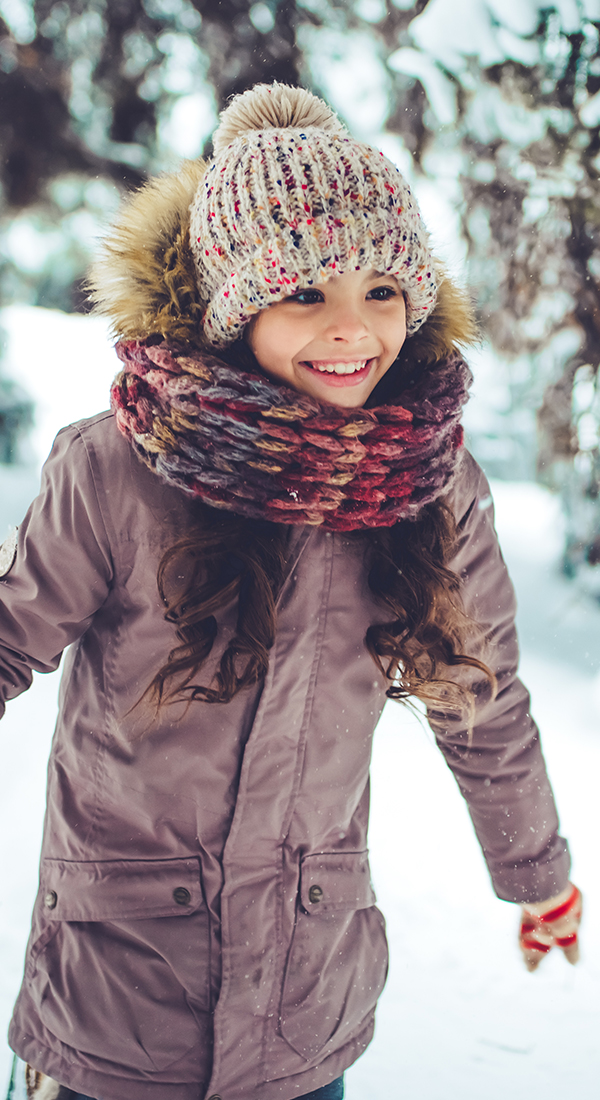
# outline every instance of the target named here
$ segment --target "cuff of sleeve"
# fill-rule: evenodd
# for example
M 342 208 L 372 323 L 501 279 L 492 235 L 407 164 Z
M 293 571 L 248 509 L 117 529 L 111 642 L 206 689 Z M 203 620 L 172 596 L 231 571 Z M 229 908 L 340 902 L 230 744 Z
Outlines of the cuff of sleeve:
M 520 904 L 546 901 L 562 892 L 568 884 L 571 863 L 568 845 L 564 838 L 557 836 L 551 848 L 546 852 L 541 860 L 531 860 L 513 864 L 502 863 L 494 865 L 493 861 L 489 861 L 488 865 L 494 889 L 500 899 Z

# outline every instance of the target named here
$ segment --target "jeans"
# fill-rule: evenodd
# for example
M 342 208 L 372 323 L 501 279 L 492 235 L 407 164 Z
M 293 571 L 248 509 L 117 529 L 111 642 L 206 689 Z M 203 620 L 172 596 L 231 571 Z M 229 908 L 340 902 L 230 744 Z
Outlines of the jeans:
M 343 1077 L 341 1077 L 323 1087 L 313 1091 L 297 1099 L 299 1100 L 343 1100 L 344 1094 L 344 1086 Z
M 343 1100 L 344 1093 L 343 1080 L 343 1076 L 323 1087 L 295 1099 L 297 1100 Z M 94 1099 L 81 1094 L 74 1094 L 71 1100 L 92 1100 Z
M 8 1100 L 26 1100 L 25 1075 L 25 1065 L 16 1055 L 13 1060 L 13 1067 L 8 1092 Z M 303 1096 L 294 1098 L 294 1100 L 343 1100 L 344 1094 L 344 1082 L 342 1076 L 334 1081 Z M 83 1094 L 78 1094 L 68 1091 L 69 1100 L 93 1100 L 95 1099 Z

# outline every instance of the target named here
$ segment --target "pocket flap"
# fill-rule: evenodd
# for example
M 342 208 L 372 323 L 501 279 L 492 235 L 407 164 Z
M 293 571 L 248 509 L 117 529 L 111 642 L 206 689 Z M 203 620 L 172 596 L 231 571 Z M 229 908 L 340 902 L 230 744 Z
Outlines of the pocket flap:
M 167 860 L 117 860 L 93 862 L 68 861 L 43 859 L 41 871 L 41 900 L 45 915 L 51 919 L 71 921 L 92 921 L 152 918 L 166 916 L 185 916 L 198 909 L 203 904 L 199 860 L 191 858 Z
M 311 855 L 304 858 L 301 865 L 300 899 L 303 907 L 307 913 L 317 915 L 343 910 L 356 910 L 370 907 L 377 901 L 371 884 L 367 851 L 346 853 L 326 853 Z

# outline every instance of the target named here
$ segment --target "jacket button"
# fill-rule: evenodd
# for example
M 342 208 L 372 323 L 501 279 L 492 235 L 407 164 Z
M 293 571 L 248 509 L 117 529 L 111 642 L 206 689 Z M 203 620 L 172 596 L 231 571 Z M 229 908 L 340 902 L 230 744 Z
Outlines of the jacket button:
M 218 1094 L 213 1094 L 210 1098 L 209 1096 L 209 1100 L 222 1100 L 221 1096 Z
M 56 892 L 52 890 L 48 892 L 45 896 L 44 901 L 45 906 L 49 909 L 53 909 L 56 907 L 58 899 Z
M 309 901 L 314 904 L 320 902 L 323 897 L 323 889 L 318 885 L 314 885 L 310 887 L 308 894 Z
M 173 892 L 173 899 L 177 904 L 182 906 L 189 905 L 191 900 L 191 895 L 189 890 L 184 887 L 177 887 Z

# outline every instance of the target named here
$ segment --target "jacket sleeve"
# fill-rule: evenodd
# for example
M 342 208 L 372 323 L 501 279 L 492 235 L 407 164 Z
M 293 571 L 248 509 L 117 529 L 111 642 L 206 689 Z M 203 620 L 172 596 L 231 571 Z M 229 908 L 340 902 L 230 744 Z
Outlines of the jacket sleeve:
M 467 652 L 482 659 L 496 674 L 499 689 L 494 700 L 487 682 L 474 684 L 475 708 L 471 738 L 465 721 L 431 711 L 428 716 L 439 746 L 465 798 L 498 897 L 512 902 L 533 902 L 545 900 L 559 893 L 567 884 L 570 863 L 567 842 L 558 835 L 558 817 L 542 753 L 538 730 L 531 716 L 529 695 L 517 676 L 518 646 L 514 622 L 516 607 L 514 591 L 497 541 L 490 488 L 483 474 L 470 455 L 465 453 L 460 479 L 453 501 L 459 529 L 459 544 L 450 566 L 461 578 L 464 609 L 477 626 Z
M 0 717 L 4 712 L 6 702 L 28 688 L 32 680 L 32 670 L 49 673 L 58 667 L 64 648 L 84 633 L 95 612 L 106 599 L 112 579 L 112 564 L 109 543 L 99 504 L 93 475 L 84 441 L 76 427 L 62 429 L 44 468 L 40 494 L 32 504 L 19 530 L 15 560 L 0 581 Z

